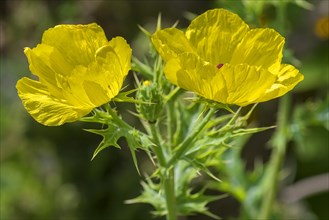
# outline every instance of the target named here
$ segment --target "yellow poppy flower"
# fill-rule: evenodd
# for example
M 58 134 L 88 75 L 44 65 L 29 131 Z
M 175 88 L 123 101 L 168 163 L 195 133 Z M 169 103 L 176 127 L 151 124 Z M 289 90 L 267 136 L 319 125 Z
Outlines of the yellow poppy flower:
M 278 33 L 272 29 L 266 28 L 262 28 L 250 29 L 246 23 L 239 17 L 235 14 L 223 9 L 215 9 L 208 11 L 194 19 L 189 26 L 185 33 L 175 28 L 169 28 L 158 31 L 152 35 L 151 39 L 154 46 L 166 63 L 165 65 L 164 72 L 169 81 L 187 90 L 192 91 L 201 96 L 211 100 L 226 104 L 235 104 L 240 106 L 244 106 L 252 103 L 263 102 L 283 95 L 292 89 L 299 82 L 303 79 L 303 75 L 291 65 L 281 63 L 284 38 Z
M 130 62 L 131 58 L 131 49 L 122 37 L 116 37 L 108 41 L 102 28 L 95 23 L 86 25 L 59 25 L 44 32 L 42 39 L 42 43 L 33 49 L 25 48 L 24 52 L 28 59 L 30 71 L 39 79 L 35 80 L 24 77 L 17 82 L 16 88 L 25 108 L 35 120 L 44 125 L 55 126 L 75 121 L 92 111 L 92 109 L 108 102 L 117 95 L 131 66 Z

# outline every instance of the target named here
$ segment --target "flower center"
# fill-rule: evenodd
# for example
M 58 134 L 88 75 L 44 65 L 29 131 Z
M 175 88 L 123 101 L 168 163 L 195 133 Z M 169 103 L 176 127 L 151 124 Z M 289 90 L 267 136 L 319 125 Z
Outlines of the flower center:
M 219 63 L 216 67 L 219 69 L 225 64 L 223 64 Z

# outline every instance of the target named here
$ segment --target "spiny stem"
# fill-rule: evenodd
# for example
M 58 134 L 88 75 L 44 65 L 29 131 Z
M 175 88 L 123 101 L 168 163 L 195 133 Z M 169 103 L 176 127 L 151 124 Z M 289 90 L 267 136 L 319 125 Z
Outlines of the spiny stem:
M 164 179 L 164 185 L 166 201 L 167 211 L 167 220 L 175 220 L 177 219 L 176 202 L 175 184 L 175 180 L 174 167 L 172 168 L 168 168 L 170 169 L 166 171 L 169 172 L 165 174 Z
M 151 147 L 154 152 L 156 157 L 157 157 L 160 167 L 164 167 L 166 163 L 166 161 L 165 156 L 161 147 L 161 143 L 158 130 L 155 123 L 151 123 L 150 125 L 150 129 L 153 141 L 154 141 L 155 145 L 152 145 Z
M 181 156 L 185 153 L 189 146 L 195 139 L 202 130 L 207 124 L 216 110 L 211 108 L 207 114 L 203 119 L 199 125 L 193 130 L 178 148 L 179 150 L 175 152 L 172 152 L 171 149 L 167 149 L 171 158 L 166 165 L 165 169 L 166 169 L 163 182 L 164 186 L 166 200 L 167 212 L 167 220 L 176 220 L 177 216 L 176 204 L 175 183 L 175 166 L 172 167 Z M 168 126 L 170 127 L 173 123 L 174 118 L 172 114 L 168 119 Z M 169 136 L 170 140 L 173 136 L 173 129 L 169 127 L 168 132 L 170 132 Z M 168 146 L 168 148 L 171 148 L 172 141 Z M 169 116 L 171 114 L 169 109 L 168 108 L 169 112 Z
M 160 123 L 149 123 L 149 131 L 153 141 L 154 145 L 151 146 L 152 150 L 155 154 L 158 161 L 158 165 L 160 170 L 161 180 L 163 187 L 167 210 L 167 220 L 176 220 L 177 218 L 176 202 L 175 181 L 174 167 L 168 169 L 166 165 L 167 162 L 166 157 L 171 155 L 172 139 L 173 134 L 174 130 L 173 130 L 172 126 L 174 122 L 172 105 L 168 105 L 167 111 L 168 115 L 168 142 L 170 143 L 164 144 L 161 140 L 161 135 L 159 129 Z M 164 148 L 167 147 L 167 149 Z
M 174 129 L 176 122 L 175 120 L 174 103 L 169 101 L 167 104 L 167 124 L 168 148 L 168 154 L 171 155 L 172 147 L 173 149 L 174 137 Z
M 175 167 L 169 168 L 166 163 L 165 168 L 165 172 L 163 177 L 163 181 L 166 200 L 167 214 L 167 220 L 176 220 L 177 216 L 176 203 L 175 180 Z M 168 142 L 166 146 L 167 146 L 167 153 L 170 158 L 172 155 L 173 141 L 174 143 L 173 137 L 174 139 L 174 127 L 176 123 L 175 116 L 174 108 L 174 104 L 173 100 L 169 100 L 167 103 L 167 132 Z

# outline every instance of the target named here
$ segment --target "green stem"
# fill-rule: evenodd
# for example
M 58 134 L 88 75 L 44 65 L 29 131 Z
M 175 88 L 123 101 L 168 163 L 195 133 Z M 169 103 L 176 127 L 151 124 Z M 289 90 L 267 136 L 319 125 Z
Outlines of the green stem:
M 181 93 L 182 93 L 183 90 L 179 87 L 176 87 L 175 89 L 171 91 L 167 96 L 166 94 L 165 101 L 166 102 L 168 102 L 172 100 L 170 99 L 174 99 Z
M 176 203 L 174 177 L 174 169 L 169 169 L 171 170 L 166 170 L 161 174 L 163 181 L 165 195 L 167 210 L 167 220 L 176 220 Z M 155 124 L 151 124 L 150 127 L 153 140 L 154 141 L 156 145 L 152 147 L 152 151 L 153 150 L 158 160 L 160 169 L 161 171 L 161 168 L 166 168 L 166 161 L 165 156 L 161 147 L 161 144 L 158 130 Z
M 167 164 L 167 166 L 168 168 L 174 164 L 187 150 L 190 145 L 195 139 L 205 126 L 206 126 L 210 119 L 213 115 L 215 111 L 214 107 L 213 109 L 212 107 L 207 114 L 203 119 L 200 124 L 197 125 L 183 142 L 176 148 L 178 149 L 171 158 Z
M 174 168 L 168 169 L 166 165 L 166 160 L 163 148 L 161 148 L 162 144 L 158 128 L 159 124 L 157 123 L 151 123 L 149 131 L 151 136 L 154 143 L 151 147 L 158 161 L 164 188 L 166 202 L 167 210 L 167 220 L 176 220 L 177 218 L 176 204 L 175 185 L 175 179 Z M 103 118 L 107 119 L 111 117 L 121 126 L 127 128 L 132 129 L 132 127 L 119 117 L 116 112 L 112 109 L 108 109 L 107 113 L 101 111 L 97 111 Z M 145 135 L 144 133 L 140 132 L 140 135 Z M 173 123 L 170 120 L 169 123 Z M 174 132 L 171 129 L 170 132 Z M 168 148 L 172 146 L 168 146 Z M 173 120 L 173 118 L 170 119 Z
M 159 55 L 158 57 L 157 55 L 157 59 L 156 57 L 153 73 L 154 71 L 154 77 L 153 81 L 157 83 L 162 84 L 159 81 L 160 78 L 161 80 L 161 76 L 163 72 L 162 65 L 162 60 Z
M 152 150 L 153 150 L 158 160 L 160 167 L 165 167 L 166 165 L 166 161 L 165 156 L 161 147 L 161 143 L 159 135 L 159 132 L 155 123 L 151 123 L 150 125 L 150 129 L 153 141 L 154 141 L 155 145 L 152 146 Z
M 176 212 L 176 204 L 175 183 L 175 179 L 174 168 L 170 169 L 167 168 L 166 163 L 166 158 L 163 150 L 158 127 L 156 122 L 156 124 L 150 124 L 150 132 L 152 136 L 153 141 L 155 144 L 152 148 L 152 149 L 155 154 L 159 164 L 160 172 L 163 185 L 164 189 L 166 203 L 167 211 L 167 220 L 176 220 L 177 216 Z M 168 149 L 167 153 L 170 155 L 172 151 Z M 172 147 L 168 143 L 168 148 Z M 170 120 L 169 123 L 173 123 Z M 168 124 L 168 127 L 170 127 L 170 124 Z M 172 132 L 172 129 L 168 131 Z
M 166 165 L 165 169 L 166 169 L 165 173 L 163 177 L 164 181 L 163 180 L 166 201 L 167 211 L 167 220 L 176 220 L 177 218 L 176 202 L 175 185 L 175 167 L 171 166 L 185 153 L 188 148 L 190 144 L 198 135 L 206 125 L 216 110 L 211 108 L 207 114 L 201 122 L 191 133 L 183 142 L 178 148 L 179 150 L 173 153 L 171 150 L 172 144 L 173 132 L 172 126 L 174 118 L 173 111 L 171 111 L 171 105 L 169 105 L 168 114 L 168 130 L 169 134 L 168 135 L 170 143 L 168 146 L 168 151 L 171 158 Z
M 169 168 L 166 164 L 165 169 L 165 173 L 163 177 L 164 179 L 163 183 L 164 185 L 164 190 L 166 199 L 167 215 L 167 220 L 176 220 L 177 218 L 176 202 L 175 183 L 175 167 Z M 172 154 L 173 143 L 175 141 L 173 140 L 174 132 L 174 127 L 176 123 L 175 119 L 174 104 L 173 100 L 169 100 L 167 103 L 167 134 L 168 142 L 166 146 L 167 146 L 167 152 L 170 158 Z
M 169 171 L 168 169 L 166 174 L 165 172 L 164 180 L 163 185 L 164 183 L 164 188 L 166 200 L 167 212 L 167 220 L 176 220 L 177 218 L 176 204 L 175 185 L 175 179 L 174 168 L 169 168 Z
M 167 127 L 168 145 L 168 154 L 171 155 L 172 147 L 173 149 L 174 137 L 173 139 L 174 133 L 174 129 L 176 122 L 175 120 L 174 103 L 170 101 L 167 104 Z
M 273 137 L 273 149 L 271 158 L 269 164 L 268 176 L 266 178 L 264 183 L 265 185 L 264 191 L 268 193 L 264 194 L 263 201 L 258 218 L 259 219 L 269 219 L 273 205 L 277 192 L 278 185 L 279 179 L 279 175 L 281 168 L 285 155 L 287 139 L 288 139 L 287 134 L 287 129 L 288 117 L 290 106 L 290 96 L 291 95 L 287 94 L 280 99 L 279 109 L 278 114 L 278 128 L 276 132 Z

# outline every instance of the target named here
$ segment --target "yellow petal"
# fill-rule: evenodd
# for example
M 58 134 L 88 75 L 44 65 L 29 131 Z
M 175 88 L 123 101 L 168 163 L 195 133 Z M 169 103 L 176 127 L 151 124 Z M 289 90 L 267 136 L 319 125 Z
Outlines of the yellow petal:
M 108 102 L 113 98 L 112 94 L 109 95 L 104 87 L 98 83 L 89 80 L 85 80 L 83 83 L 83 87 L 84 91 L 88 97 L 89 101 L 96 107 L 100 106 Z
M 96 78 L 93 78 L 93 80 L 99 83 L 107 92 L 109 97 L 112 98 L 118 94 L 122 86 L 123 82 L 129 71 L 131 67 L 131 57 L 132 51 L 130 47 L 123 38 L 119 37 L 115 37 L 110 41 L 108 46 L 105 46 L 98 50 L 96 54 L 96 68 L 93 70 L 91 67 L 90 72 L 95 71 Z M 96 71 L 100 72 L 97 75 Z
M 235 104 L 241 106 L 245 106 L 252 103 L 256 103 L 264 94 L 267 89 L 274 83 L 277 77 L 273 74 L 267 70 L 259 67 L 246 65 L 246 64 L 233 65 L 229 64 L 224 64 L 223 68 L 220 68 L 218 72 L 222 75 L 225 84 L 227 96 L 225 101 L 217 100 L 227 104 Z
M 196 49 L 199 56 L 203 59 L 215 65 L 224 63 L 228 63 L 231 59 L 233 53 L 237 45 L 243 38 L 245 34 L 249 29 L 248 25 L 237 15 L 226 10 L 222 9 L 214 9 L 206 12 L 194 19 L 188 27 L 186 32 L 186 36 L 189 40 L 191 44 Z M 171 38 L 170 41 L 175 41 L 175 38 Z
M 79 105 L 85 105 L 89 104 L 95 107 L 102 105 L 110 101 L 115 96 L 118 94 L 122 86 L 123 82 L 131 67 L 131 57 L 132 51 L 130 47 L 122 37 L 115 37 L 107 45 L 100 48 L 96 51 L 95 57 L 95 61 L 86 68 L 80 66 L 75 69 L 68 81 L 68 85 L 66 91 L 71 91 L 66 98 Z M 71 93 L 75 97 L 68 97 Z
M 28 78 L 21 78 L 17 83 L 16 87 L 18 91 L 18 94 L 22 101 L 25 108 L 34 119 L 40 123 L 45 125 L 52 126 L 56 126 L 61 125 L 67 122 L 72 122 L 77 120 L 88 113 L 93 109 L 89 108 L 78 108 L 77 106 L 73 106 L 63 100 L 58 99 L 50 95 L 46 87 L 39 82 L 32 80 Z
M 167 62 L 170 58 L 177 57 L 177 55 L 185 52 L 189 52 L 193 53 L 195 51 L 194 50 L 186 38 L 183 32 L 175 28 L 169 28 L 161 30 L 160 30 L 153 34 L 151 38 L 153 44 L 155 48 L 163 59 Z
M 90 75 L 88 79 L 88 76 L 91 72 L 89 72 L 89 68 L 84 66 L 78 65 L 71 71 L 70 76 L 62 78 L 60 82 L 60 87 L 61 85 L 62 91 L 63 99 L 70 103 L 71 105 L 76 106 L 80 106 L 84 108 L 91 108 L 96 107 L 94 103 L 89 99 L 89 97 L 86 92 L 84 86 L 84 80 L 88 80 L 92 77 Z
M 132 50 L 124 38 L 120 37 L 115 37 L 110 40 L 108 45 L 113 48 L 120 62 L 121 70 L 120 74 L 125 77 L 130 69 L 131 69 L 131 60 Z
M 183 53 L 174 58 L 168 61 L 165 66 L 164 72 L 168 80 L 184 89 L 195 92 L 199 95 L 209 99 L 220 98 L 225 97 L 225 88 L 224 82 L 221 75 L 217 74 L 217 68 L 213 65 L 208 62 L 206 62 L 199 57 L 192 53 Z
M 53 28 L 51 28 L 44 32 L 42 40 L 42 44 L 46 44 L 55 48 L 61 53 L 68 62 L 74 65 L 87 65 L 94 60 L 94 56 L 97 49 L 107 44 L 108 42 L 104 32 L 102 28 L 96 24 L 92 23 L 87 25 L 58 25 Z
M 282 52 L 284 44 L 284 38 L 278 33 L 272 29 L 262 29 L 254 29 L 247 32 L 243 39 L 238 45 L 236 49 L 233 54 L 230 64 L 236 65 L 244 63 L 250 65 L 256 66 L 260 66 L 270 71 L 275 74 L 279 71 L 282 57 Z
M 108 44 L 99 48 L 94 56 L 94 61 L 87 67 L 79 65 L 73 69 L 69 77 L 66 77 L 62 82 L 63 92 L 64 98 L 74 105 L 88 107 L 97 107 L 109 102 L 112 98 L 118 94 L 131 66 L 131 49 L 124 39 L 120 37 L 115 37 Z
M 246 64 L 235 65 L 225 64 L 219 69 L 215 66 L 191 53 L 183 53 L 176 58 L 169 60 L 165 66 L 164 73 L 169 81 L 187 90 L 192 91 L 199 95 L 208 99 L 217 101 L 226 104 L 235 104 L 240 106 L 244 106 L 252 103 L 256 103 L 259 98 L 264 95 L 265 91 L 275 82 L 277 77 L 267 70 L 259 67 L 246 65 Z
M 39 80 L 42 84 L 46 85 L 51 94 L 57 97 L 62 97 L 61 88 L 61 81 L 65 76 L 70 74 L 73 68 L 70 64 L 68 64 L 61 54 L 54 48 L 47 45 L 40 44 L 35 48 L 31 49 L 29 48 L 25 48 L 24 51 L 28 59 L 30 71 L 35 75 L 38 76 Z
M 298 83 L 304 79 L 304 77 L 296 68 L 291 65 L 287 64 L 282 64 L 277 79 L 270 88 L 266 91 L 264 95 L 258 99 L 258 102 L 262 102 L 270 100 L 281 96 L 293 89 Z

